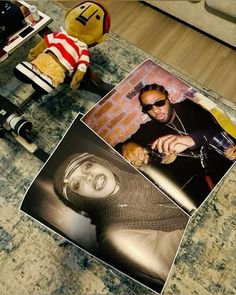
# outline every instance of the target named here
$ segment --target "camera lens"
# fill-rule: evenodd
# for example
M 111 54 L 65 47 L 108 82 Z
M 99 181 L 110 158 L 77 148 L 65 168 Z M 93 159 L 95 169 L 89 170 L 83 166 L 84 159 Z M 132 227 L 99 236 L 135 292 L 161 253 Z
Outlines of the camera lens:
M 22 117 L 16 113 L 13 113 L 8 117 L 6 121 L 9 126 L 19 135 L 30 141 L 31 141 L 30 135 L 29 132 L 32 128 L 32 123 Z

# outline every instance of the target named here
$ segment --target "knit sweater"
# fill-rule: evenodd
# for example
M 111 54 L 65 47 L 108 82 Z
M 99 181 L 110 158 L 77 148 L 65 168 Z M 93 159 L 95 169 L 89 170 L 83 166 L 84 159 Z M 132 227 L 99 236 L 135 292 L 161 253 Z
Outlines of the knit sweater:
M 83 42 L 76 38 L 69 35 L 61 28 L 62 32 L 54 32 L 50 34 L 44 36 L 47 46 L 44 52 L 51 52 L 57 57 L 60 62 L 69 72 L 71 74 L 77 66 L 82 72 L 86 72 L 86 70 L 89 64 L 89 54 L 87 45 Z

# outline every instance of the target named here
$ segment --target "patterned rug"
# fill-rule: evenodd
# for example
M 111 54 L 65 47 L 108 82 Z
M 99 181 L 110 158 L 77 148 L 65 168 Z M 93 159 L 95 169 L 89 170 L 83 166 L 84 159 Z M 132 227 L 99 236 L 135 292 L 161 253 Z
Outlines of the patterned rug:
M 1 183 L 0 206 L 0 264 L 1 268 L 0 283 L 0 294 L 7 294 L 138 294 L 152 294 L 150 290 L 115 271 L 50 231 L 18 210 L 24 194 L 42 166 L 42 162 L 23 148 L 9 136 L 0 139 L 0 179 Z M 235 167 L 228 173 L 193 217 L 188 225 L 172 270 L 164 289 L 164 294 L 236 294 L 235 275 L 235 210 L 236 204 L 234 175 Z M 84 112 L 102 97 L 91 92 L 80 89 L 72 90 L 66 85 L 62 85 L 52 94 L 43 96 L 29 104 L 24 111 L 24 116 L 33 123 L 34 131 L 37 132 L 36 143 L 47 152 L 51 153 L 78 112 Z M 109 38 L 104 42 L 91 50 L 91 66 L 107 82 L 113 84 L 117 83 L 139 64 L 148 58 L 153 58 L 114 34 L 110 33 Z M 18 105 L 33 92 L 31 87 L 20 82 L 13 76 L 13 68 L 19 61 L 26 60 L 28 50 L 39 40 L 35 37 L 16 51 L 6 60 L 0 64 L 0 94 L 6 97 Z M 196 87 L 207 96 L 211 98 L 227 111 L 232 113 L 236 110 L 234 105 L 158 60 L 152 59 L 164 68 Z M 54 20 L 49 28 L 56 29 L 62 25 L 63 9 L 53 1 L 40 0 L 38 4 L 39 9 L 51 16 Z

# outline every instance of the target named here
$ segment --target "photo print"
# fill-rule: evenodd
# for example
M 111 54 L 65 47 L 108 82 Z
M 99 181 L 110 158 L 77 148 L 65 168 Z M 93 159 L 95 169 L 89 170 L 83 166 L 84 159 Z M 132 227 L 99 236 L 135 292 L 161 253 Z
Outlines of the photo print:
M 99 102 L 83 116 L 82 121 L 107 142 L 130 163 L 180 206 L 191 216 L 202 203 L 220 180 L 233 164 L 236 158 L 236 147 L 235 143 L 236 131 L 235 119 L 233 114 L 222 109 L 213 101 L 151 60 L 146 60 L 133 71 Z
M 86 251 L 95 257 L 157 292 L 161 292 L 171 267 L 189 217 L 185 212 L 130 165 L 115 151 L 80 120 L 80 114 L 74 121 L 57 147 L 37 176 L 26 193 L 21 205 L 21 210 L 52 230 Z

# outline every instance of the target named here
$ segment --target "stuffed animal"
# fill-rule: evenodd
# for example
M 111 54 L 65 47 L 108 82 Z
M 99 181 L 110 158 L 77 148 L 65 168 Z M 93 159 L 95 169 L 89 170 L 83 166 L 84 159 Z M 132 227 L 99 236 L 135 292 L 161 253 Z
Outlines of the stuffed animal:
M 104 41 L 108 33 L 110 26 L 110 15 L 101 4 L 91 1 L 85 1 L 80 3 L 65 13 L 65 26 L 58 32 L 54 32 L 45 36 L 35 47 L 31 49 L 28 55 L 30 62 L 23 61 L 15 67 L 14 72 L 16 77 L 23 82 L 32 84 L 35 90 L 39 90 L 45 93 L 49 93 L 55 89 L 58 85 L 62 83 L 67 75 L 72 77 L 70 85 L 73 88 L 78 87 L 89 65 L 89 55 L 88 48 Z

